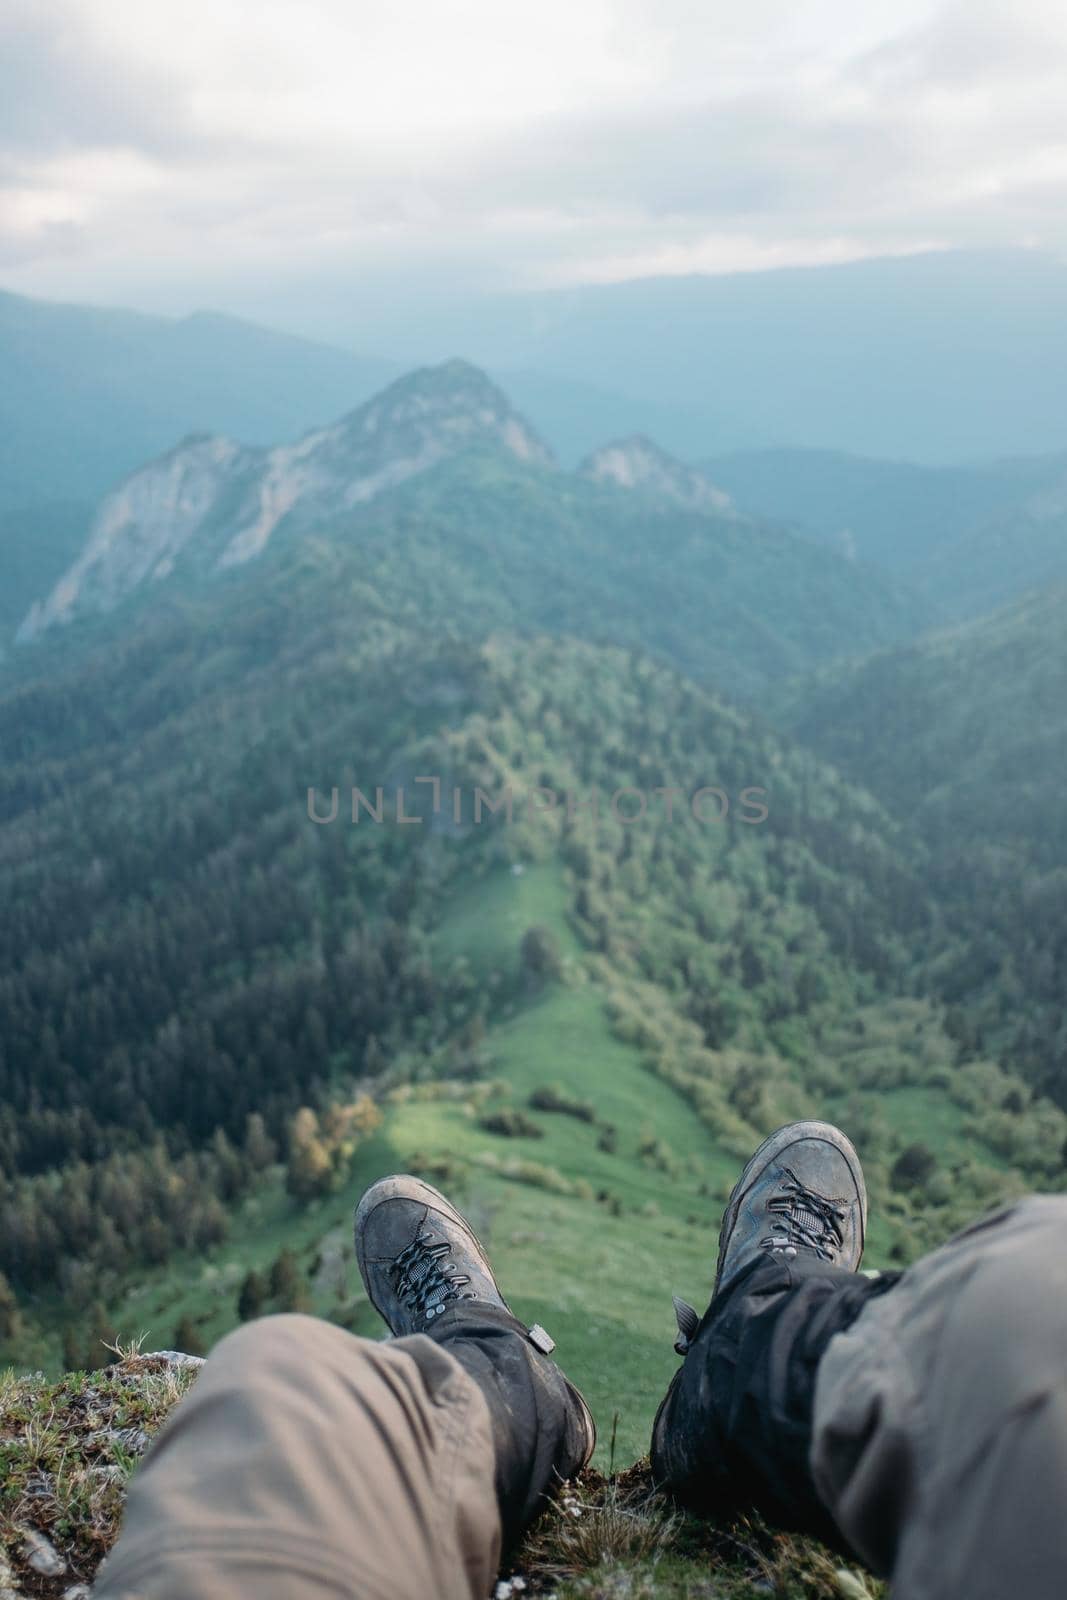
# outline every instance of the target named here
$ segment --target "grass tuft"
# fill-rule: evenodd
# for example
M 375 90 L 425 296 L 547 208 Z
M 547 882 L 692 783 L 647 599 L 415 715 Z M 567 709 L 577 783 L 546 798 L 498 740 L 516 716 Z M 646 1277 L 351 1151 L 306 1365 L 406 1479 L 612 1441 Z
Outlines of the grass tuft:
M 91 1582 L 118 1532 L 127 1483 L 151 1437 L 192 1381 L 196 1369 L 180 1369 L 161 1359 L 140 1355 L 140 1342 L 122 1349 L 121 1358 L 109 1367 L 89 1373 L 71 1373 L 52 1383 L 38 1373 L 18 1378 L 7 1372 L 0 1379 L 0 1590 L 54 1600 Z
M 607 1478 L 589 1471 L 574 1483 L 565 1486 L 530 1534 L 523 1548 L 523 1564 L 544 1583 L 605 1566 L 653 1561 L 672 1539 L 680 1519 L 661 1496 L 654 1493 L 649 1482 L 634 1481 L 632 1474 Z
M 691 1517 L 655 1491 L 646 1459 L 612 1478 L 588 1470 L 576 1483 L 566 1485 L 518 1551 L 517 1562 L 527 1593 L 562 1600 L 711 1600 L 862 1600 L 882 1600 L 884 1587 L 813 1541 L 777 1532 L 752 1515 L 714 1523 Z

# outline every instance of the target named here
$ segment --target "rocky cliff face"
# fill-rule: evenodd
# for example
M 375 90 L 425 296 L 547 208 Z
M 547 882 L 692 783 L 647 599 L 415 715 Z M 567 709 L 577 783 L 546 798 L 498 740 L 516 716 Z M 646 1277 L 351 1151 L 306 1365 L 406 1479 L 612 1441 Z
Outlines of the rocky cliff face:
M 677 460 L 644 436 L 633 436 L 605 445 L 586 458 L 579 468 L 581 474 L 596 481 L 612 482 L 620 487 L 651 492 L 688 510 L 723 515 L 736 515 L 730 496 L 716 486 L 699 471 Z
M 267 450 L 248 449 L 224 437 L 193 436 L 128 478 L 99 508 L 84 551 L 47 597 L 34 605 L 16 635 L 22 643 L 76 617 L 110 610 L 134 590 L 182 571 L 214 572 L 257 558 L 280 527 L 318 524 L 474 445 L 492 444 L 526 461 L 551 465 L 551 453 L 486 376 L 465 362 L 456 360 L 408 375 L 334 425 L 308 434 L 294 444 Z

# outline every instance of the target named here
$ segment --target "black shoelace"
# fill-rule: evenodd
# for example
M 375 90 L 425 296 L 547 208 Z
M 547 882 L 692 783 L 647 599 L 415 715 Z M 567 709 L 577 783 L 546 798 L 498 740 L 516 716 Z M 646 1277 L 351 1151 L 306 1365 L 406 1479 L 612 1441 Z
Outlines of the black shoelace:
M 778 1193 L 769 1200 L 768 1209 L 774 1216 L 774 1232 L 760 1241 L 762 1246 L 773 1251 L 803 1249 L 813 1252 L 822 1260 L 833 1262 L 844 1244 L 843 1225 L 847 1216 L 847 1202 L 841 1199 L 830 1199 L 806 1188 L 789 1168 L 784 1168 L 785 1178 Z
M 391 1267 L 395 1292 L 401 1301 L 418 1320 L 429 1321 L 442 1314 L 448 1302 L 462 1298 L 473 1299 L 474 1295 L 460 1293 L 461 1288 L 471 1282 L 468 1275 L 458 1273 L 454 1263 L 446 1258 L 450 1256 L 453 1246 L 446 1240 L 436 1240 L 429 1229 L 421 1229 L 415 1239 L 395 1259 Z

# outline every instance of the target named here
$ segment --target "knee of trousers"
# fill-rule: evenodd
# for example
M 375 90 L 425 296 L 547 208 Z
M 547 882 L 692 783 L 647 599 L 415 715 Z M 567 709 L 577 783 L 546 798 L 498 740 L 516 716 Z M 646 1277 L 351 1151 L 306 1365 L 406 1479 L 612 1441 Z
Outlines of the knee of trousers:
M 1005 1433 L 1008 1422 L 1067 1386 L 1067 1266 L 1060 1243 L 1067 1220 L 1067 1196 L 1030 1197 L 984 1216 L 909 1269 L 889 1294 L 872 1302 L 852 1328 L 833 1341 L 821 1367 L 816 1398 L 812 1465 L 819 1488 L 853 1543 L 878 1571 L 889 1570 L 897 1537 L 910 1520 L 928 1518 L 943 1486 L 961 1481 Z
M 401 1599 L 429 1594 L 460 1600 L 488 1593 L 499 1547 L 499 1522 L 493 1487 L 490 1418 L 483 1398 L 451 1356 L 420 1335 L 403 1342 L 366 1340 L 313 1317 L 287 1313 L 246 1324 L 219 1342 L 189 1393 L 165 1425 L 131 1488 L 126 1527 L 112 1565 L 114 1595 L 222 1600 L 261 1591 L 266 1600 L 306 1593 L 350 1594 L 356 1572 L 360 1594 Z M 187 1561 L 196 1557 L 208 1575 L 200 1587 L 188 1582 Z M 141 1587 L 141 1571 L 157 1575 Z
M 297 1380 L 307 1372 L 308 1364 L 322 1348 L 346 1344 L 354 1348 L 361 1342 L 352 1334 L 318 1318 L 298 1313 L 281 1313 L 260 1318 L 244 1324 L 224 1337 L 213 1347 L 202 1376 L 212 1375 L 213 1380 L 230 1373 L 238 1376 L 243 1384 L 254 1383 L 259 1376 L 269 1375 L 273 1381 Z
M 992 1420 L 1061 1388 L 1067 1378 L 1067 1262 L 1061 1245 L 1067 1220 L 1067 1197 L 1033 1197 L 1005 1215 L 1002 1235 L 989 1234 L 989 1246 L 946 1309 L 934 1369 L 937 1380 L 943 1385 L 946 1404 L 958 1408 L 961 1421 L 983 1415 Z

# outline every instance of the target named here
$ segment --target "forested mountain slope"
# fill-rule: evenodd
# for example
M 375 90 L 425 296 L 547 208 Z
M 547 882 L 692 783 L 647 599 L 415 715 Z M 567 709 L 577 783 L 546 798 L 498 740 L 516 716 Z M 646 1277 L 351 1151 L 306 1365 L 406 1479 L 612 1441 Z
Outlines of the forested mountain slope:
M 948 1000 L 963 1007 L 956 1022 L 967 1041 L 1009 1049 L 1012 1060 L 1046 1091 L 1067 1103 L 1067 820 L 1062 799 L 1067 789 L 1067 586 L 1026 597 L 1004 611 L 798 685 L 784 721 L 796 735 L 878 796 L 902 826 L 910 848 L 924 851 L 932 890 L 951 915 L 954 948 L 932 968 L 931 977 Z
M 815 759 L 642 652 L 561 639 L 477 634 L 478 606 L 446 563 L 407 562 L 402 532 L 424 549 L 425 519 L 394 505 L 377 566 L 343 541 L 294 544 L 194 596 L 181 590 L 130 630 L 100 622 L 0 698 L 0 1147 L 6 1339 L 16 1360 L 82 1359 L 92 1330 L 148 1326 L 208 1340 L 254 1306 L 309 1303 L 363 1329 L 370 1313 L 345 1280 L 337 1229 L 360 1184 L 397 1163 L 436 1175 L 491 1211 L 504 1267 L 572 1339 L 578 1371 L 600 1395 L 605 1370 L 617 1371 L 629 1419 L 621 1438 L 636 1451 L 670 1358 L 658 1338 L 670 1271 L 699 1299 L 715 1203 L 737 1162 L 768 1127 L 794 1114 L 839 1114 L 861 1143 L 881 1209 L 873 1243 L 883 1260 L 906 1259 L 991 1197 L 1061 1180 L 1065 1119 L 991 1064 L 960 1053 L 922 993 L 923 957 L 938 944 L 941 916 L 886 812 Z M 535 1228 L 549 1194 L 557 1238 L 534 1273 L 517 1241 Z M 604 1217 L 613 1246 L 589 1261 L 581 1244 Z M 603 1296 L 620 1319 L 590 1336 L 589 1308 Z M 638 1286 L 628 1271 L 635 1249 L 658 1265 Z M 351 815 L 355 785 L 382 816 Z

